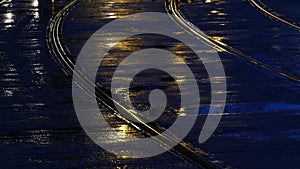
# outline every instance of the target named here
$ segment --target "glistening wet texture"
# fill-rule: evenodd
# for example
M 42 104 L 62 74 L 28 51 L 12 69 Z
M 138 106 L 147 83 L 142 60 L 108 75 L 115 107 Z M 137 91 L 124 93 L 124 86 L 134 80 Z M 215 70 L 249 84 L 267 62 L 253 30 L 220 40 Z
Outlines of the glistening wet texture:
M 228 88 L 229 92 L 226 110 L 227 116 L 223 117 L 223 120 L 215 134 L 209 141 L 202 145 L 204 150 L 214 154 L 217 158 L 221 159 L 237 168 L 277 168 L 278 166 L 289 168 L 297 168 L 298 164 L 297 155 L 299 152 L 299 143 L 297 139 L 297 133 L 299 116 L 299 84 L 283 78 L 278 78 L 276 73 L 264 70 L 258 66 L 254 66 L 235 56 L 224 53 L 220 53 L 228 79 Z M 200 29 L 213 38 L 237 49 L 268 65 L 272 66 L 291 74 L 299 76 L 299 33 L 283 24 L 270 19 L 261 14 L 258 10 L 254 8 L 246 1 L 236 1 L 198 1 L 194 3 L 184 4 L 179 7 L 181 11 L 186 18 Z
M 1 156 L 0 163 L 3 168 L 38 168 L 47 167 L 54 168 L 66 162 L 62 154 L 70 154 L 72 142 L 80 136 L 84 136 L 84 133 L 79 130 L 79 125 L 74 114 L 71 99 L 71 90 L 68 89 L 71 83 L 53 60 L 47 48 L 45 37 L 45 31 L 52 12 L 64 5 L 66 1 L 61 1 L 52 5 L 50 1 L 40 1 L 36 0 L 28 1 L 14 1 L 8 0 L 1 4 L 0 13 L 0 49 L 1 67 L 0 72 L 1 100 L 0 117 L 1 121 L 0 140 L 0 152 Z M 83 137 L 79 140 L 84 141 Z M 52 163 L 59 161 L 59 163 Z
M 241 51 L 255 59 L 282 71 L 295 76 L 300 76 L 299 67 L 300 63 L 299 58 L 299 50 L 300 52 L 299 39 L 300 35 L 298 31 L 294 30 L 279 22 L 273 21 L 264 16 L 247 1 L 200 1 L 197 3 L 193 3 L 190 5 L 182 5 L 180 8 L 183 13 L 187 18 L 189 20 L 203 31 L 214 39 L 222 42 Z M 238 11 L 244 11 L 242 12 L 236 12 Z
M 46 28 L 49 21 L 50 17 L 70 1 L 39 1 L 37 0 L 17 2 L 8 0 L 1 4 L 0 13 L 0 52 L 1 66 L 0 71 L 1 101 L 0 117 L 1 121 L 0 140 L 0 153 L 1 157 L 0 161 L 1 167 L 8 168 L 81 168 L 114 168 L 126 166 L 132 167 L 138 166 L 143 163 L 144 167 L 154 168 L 160 164 L 154 162 L 159 161 L 167 167 L 171 165 L 173 167 L 179 166 L 188 168 L 191 165 L 173 156 L 162 160 L 156 157 L 148 163 L 137 160 L 127 161 L 107 153 L 97 146 L 86 136 L 77 120 L 73 106 L 71 88 L 71 80 L 64 73 L 50 54 L 46 42 Z M 136 133 L 136 131 L 132 132 L 127 126 L 121 125 L 116 121 L 118 131 L 122 134 Z M 178 162 L 176 164 L 170 163 L 169 160 Z
M 224 161 L 227 165 L 239 168 L 272 168 L 280 166 L 288 166 L 288 168 L 297 168 L 297 158 L 296 154 L 299 153 L 299 145 L 297 140 L 299 104 L 298 100 L 296 99 L 299 94 L 298 89 L 299 85 L 285 79 L 277 77 L 275 73 L 266 71 L 258 67 L 251 65 L 235 56 L 222 52 L 220 54 L 227 74 L 228 88 L 228 99 L 224 117 L 219 127 L 213 137 L 205 143 L 200 146 L 197 142 L 197 138 L 201 121 L 198 122 L 195 128 L 186 139 L 193 147 L 198 147 L 202 148 L 210 154 L 215 156 L 216 162 Z M 215 39 L 226 43 L 257 59 L 262 61 L 267 64 L 281 69 L 293 74 L 298 74 L 298 65 L 297 61 L 293 61 L 296 57 L 298 49 L 298 32 L 267 18 L 254 8 L 246 1 L 200 1 L 197 3 L 193 3 L 180 6 L 180 10 L 183 12 L 184 16 L 206 33 Z M 71 50 L 74 54 L 78 53 L 81 47 L 90 35 L 104 24 L 106 23 L 105 17 L 96 18 L 94 14 L 90 14 L 80 19 L 75 19 L 73 12 L 70 17 L 73 21 L 66 22 L 65 30 L 69 29 L 86 33 L 79 36 L 70 36 L 67 31 L 64 35 L 67 40 Z M 82 24 L 88 24 L 90 27 L 82 30 L 71 25 Z M 75 12 L 82 14 L 84 10 L 79 6 Z M 129 46 L 136 41 L 132 41 L 124 46 Z M 246 13 L 236 12 L 242 9 Z M 200 109 L 200 114 L 207 111 Z M 282 53 L 288 59 L 283 59 Z M 277 44 L 281 48 L 276 49 Z M 115 56 L 119 55 L 116 51 Z M 119 14 L 114 17 L 118 18 Z
M 22 2 L 17 2 L 8 0 L 1 4 L 0 13 L 0 52 L 1 66 L 0 71 L 1 101 L 0 117 L 1 121 L 0 140 L 0 164 L 6 168 L 110 168 L 127 166 L 131 168 L 192 168 L 191 164 L 169 153 L 164 154 L 148 159 L 127 159 L 119 158 L 107 153 L 96 145 L 86 136 L 77 120 L 73 107 L 71 95 L 71 82 L 57 64 L 49 53 L 45 40 L 45 30 L 51 16 L 69 1 L 48 1 L 34 0 Z M 277 77 L 273 74 L 253 67 L 228 54 L 221 53 L 227 76 L 229 88 L 228 102 L 224 116 L 219 128 L 211 139 L 203 145 L 199 145 L 197 141 L 199 130 L 204 118 L 198 121 L 194 130 L 187 136 L 186 140 L 192 149 L 202 148 L 219 160 L 224 160 L 225 164 L 240 168 L 298 168 L 299 142 L 299 86 L 295 84 Z M 246 1 L 207 1 L 197 4 L 189 4 L 181 8 L 187 18 L 208 34 L 233 46 L 278 67 L 282 64 L 284 69 L 297 75 L 298 61 L 288 61 L 293 59 L 297 59 L 299 42 L 299 33 L 269 19 L 261 14 Z M 75 8 L 66 22 L 63 33 L 71 52 L 76 56 L 84 43 L 93 32 L 110 20 L 131 13 L 146 11 L 164 11 L 163 2 L 141 1 L 86 1 Z M 121 121 L 115 121 L 116 128 L 122 136 L 128 135 L 139 136 L 141 135 Z M 249 20 L 239 17 L 242 10 L 245 14 L 253 17 L 258 24 L 245 25 Z M 257 26 L 266 28 L 261 31 Z M 253 29 L 258 31 L 249 34 Z M 227 24 L 231 27 L 225 30 Z M 298 16 L 291 15 L 290 19 Z M 269 47 L 275 44 L 274 49 Z M 107 112 L 108 118 L 111 112 Z M 208 111 L 204 109 L 203 114 Z
M 143 45 L 141 46 L 155 47 L 160 45 L 151 42 L 156 42 L 155 41 L 155 39 L 151 38 L 149 38 L 153 36 L 149 36 L 147 39 L 151 41 L 139 41 L 140 37 L 136 38 L 138 39 L 133 38 L 129 38 L 129 39 L 122 42 L 122 45 L 110 44 L 106 44 L 112 46 L 117 45 L 115 46 L 120 46 L 116 51 L 112 51 L 112 56 L 116 56 L 121 57 L 127 53 L 136 48 L 139 48 L 142 43 Z M 108 57 L 109 58 L 105 60 L 104 65 L 106 67 L 109 69 L 114 64 L 118 58 Z M 179 164 L 176 162 L 172 161 L 172 158 L 170 158 L 169 153 L 167 153 L 159 157 L 162 159 L 166 159 L 171 161 L 169 162 L 174 164 L 173 165 L 177 166 Z M 71 13 L 69 16 L 76 21 L 77 18 L 73 18 L 73 13 L 74 11 L 79 13 L 83 13 L 81 12 L 85 10 L 80 9 L 77 12 L 76 8 Z M 64 28 L 65 32 L 67 30 L 69 30 L 65 28 L 69 28 L 71 29 L 76 27 L 73 26 L 69 27 L 68 23 L 67 22 Z M 105 74 L 105 70 L 103 73 L 99 73 L 99 77 L 105 79 L 106 75 Z M 82 4 L 84 9 L 85 6 L 90 5 L 92 4 L 86 2 Z M 155 3 L 148 6 L 150 7 L 148 8 L 159 5 Z M 91 27 L 89 34 L 93 34 L 93 27 Z M 98 21 L 100 25 L 101 23 L 102 17 L 95 21 Z M 161 42 L 160 46 L 164 46 L 169 44 L 164 44 L 164 42 Z M 109 36 L 103 38 L 112 38 L 114 37 L 109 34 Z M 169 46 L 175 48 L 177 44 L 173 45 L 173 44 Z M 159 3 L 163 9 L 164 5 L 163 3 Z M 74 54 L 73 48 L 69 48 L 71 49 L 71 53 L 73 52 Z M 138 6 L 143 5 L 142 1 Z M 152 157 L 148 161 L 152 162 Z M 128 162 L 132 160 L 133 159 L 127 159 Z M 97 5 L 99 4 L 103 6 L 100 1 Z M 108 86 L 105 83 L 101 85 L 104 85 Z M 164 164 L 169 166 L 169 163 Z M 79 41 L 79 43 L 84 43 L 81 41 Z M 142 165 L 149 165 L 146 163 Z M 118 3 L 114 5 L 120 5 Z M 122 56 L 117 56 L 121 54 Z M 120 32 L 121 35 L 123 33 L 121 32 Z M 109 138 L 106 140 L 109 141 Z M 118 15 L 115 17 L 119 17 Z M 119 35 L 119 33 L 115 34 Z M 95 61 L 92 62 L 96 62 L 96 59 Z M 99 10 L 101 9 L 100 7 Z M 104 22 L 106 21 L 105 19 Z M 94 27 L 96 26 L 95 24 Z M 66 32 L 69 33 L 71 32 Z
M 287 18 L 299 24 L 300 22 L 300 12 L 299 10 L 300 2 L 296 0 L 288 0 L 284 2 L 286 3 L 280 3 L 279 1 L 273 0 L 261 0 L 261 2 L 277 13 L 282 15 Z

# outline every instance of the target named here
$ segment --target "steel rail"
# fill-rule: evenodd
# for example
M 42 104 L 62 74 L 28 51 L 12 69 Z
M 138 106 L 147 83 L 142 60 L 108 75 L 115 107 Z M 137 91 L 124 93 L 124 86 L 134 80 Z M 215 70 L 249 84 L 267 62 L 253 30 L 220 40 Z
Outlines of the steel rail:
M 179 7 L 180 3 L 179 0 L 167 0 L 166 5 L 167 12 L 174 21 L 176 23 L 183 29 L 187 32 L 191 34 L 193 36 L 201 40 L 203 40 L 207 43 L 210 44 L 218 50 L 226 52 L 238 57 L 241 59 L 254 66 L 257 67 L 263 68 L 265 70 L 272 72 L 276 74 L 280 77 L 291 80 L 291 81 L 299 83 L 300 81 L 300 77 L 295 76 L 287 73 L 283 71 L 263 63 L 245 54 L 237 49 L 234 48 L 224 43 L 214 39 L 204 33 L 197 27 L 185 18 L 183 14 L 180 12 Z
M 110 91 L 109 91 L 99 84 L 94 84 L 90 77 L 86 74 L 84 70 L 74 71 L 76 61 L 69 51 L 63 40 L 62 35 L 62 26 L 65 18 L 71 9 L 75 7 L 81 0 L 74 0 L 66 6 L 55 15 L 51 18 L 47 28 L 47 42 L 50 52 L 66 74 L 70 77 L 75 76 L 81 81 L 77 83 L 88 93 L 91 93 L 92 89 L 95 88 L 96 99 L 123 121 L 137 130 L 141 131 L 150 136 L 160 135 L 160 132 L 155 129 L 144 122 L 139 118 L 133 112 L 128 110 L 120 103 L 115 100 L 109 95 Z M 179 143 L 169 151 L 179 157 L 184 159 L 201 168 L 208 169 L 217 169 L 221 167 L 207 159 L 206 157 L 193 151 L 182 143 Z M 162 147 L 166 147 L 175 141 L 178 138 L 173 138 L 168 136 L 164 136 L 160 139 L 156 139 L 157 142 L 161 144 Z M 116 107 L 123 109 L 126 112 L 140 122 L 138 123 L 134 123 L 121 116 L 117 111 Z
M 249 3 L 256 8 L 262 13 L 266 16 L 272 19 L 280 22 L 287 25 L 292 28 L 298 31 L 300 31 L 300 27 L 299 24 L 286 18 L 282 15 L 276 12 L 263 3 L 259 0 L 248 0 Z

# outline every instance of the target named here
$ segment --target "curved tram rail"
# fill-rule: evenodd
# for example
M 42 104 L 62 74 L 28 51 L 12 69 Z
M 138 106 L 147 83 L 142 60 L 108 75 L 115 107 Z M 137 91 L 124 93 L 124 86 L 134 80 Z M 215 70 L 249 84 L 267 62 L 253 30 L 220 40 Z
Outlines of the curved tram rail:
M 175 22 L 186 31 L 198 38 L 205 41 L 213 46 L 218 50 L 230 53 L 231 54 L 238 57 L 256 67 L 260 67 L 266 70 L 274 73 L 280 76 L 281 77 L 288 79 L 294 82 L 299 83 L 300 81 L 300 77 L 295 76 L 287 73 L 283 71 L 263 63 L 245 54 L 237 49 L 233 48 L 226 44 L 214 39 L 211 37 L 205 34 L 201 31 L 197 27 L 187 20 L 179 10 L 180 0 L 167 0 L 166 4 L 166 8 L 170 16 L 174 21 Z
M 300 31 L 300 25 L 297 23 L 290 20 L 286 18 L 280 14 L 279 14 L 264 4 L 259 0 L 248 0 L 253 6 L 259 10 L 265 15 L 268 17 L 280 22 L 289 26 L 295 29 L 296 30 Z
M 160 132 L 150 126 L 134 115 L 134 113 L 126 109 L 119 103 L 110 96 L 109 91 L 99 84 L 94 84 L 90 77 L 86 74 L 84 70 L 74 72 L 74 67 L 76 62 L 74 58 L 69 51 L 66 45 L 65 45 L 61 36 L 61 32 L 64 19 L 72 8 L 76 6 L 81 0 L 75 0 L 67 5 L 54 16 L 50 20 L 47 30 L 47 43 L 51 53 L 66 74 L 71 77 L 76 75 L 81 81 L 77 83 L 88 93 L 91 93 L 91 89 L 95 87 L 95 93 L 97 101 L 101 103 L 119 118 L 129 125 L 136 129 L 136 130 L 141 131 L 147 135 L 152 136 L 160 134 Z M 201 168 L 208 169 L 217 169 L 222 168 L 216 164 L 212 162 L 201 154 L 195 152 L 186 146 L 182 142 L 168 151 L 184 159 Z M 134 123 L 121 116 L 118 112 L 115 106 L 119 107 L 131 115 L 131 116 L 136 117 L 136 120 L 140 123 Z M 160 139 L 155 140 L 162 145 L 163 148 L 176 140 L 176 138 L 165 136 Z

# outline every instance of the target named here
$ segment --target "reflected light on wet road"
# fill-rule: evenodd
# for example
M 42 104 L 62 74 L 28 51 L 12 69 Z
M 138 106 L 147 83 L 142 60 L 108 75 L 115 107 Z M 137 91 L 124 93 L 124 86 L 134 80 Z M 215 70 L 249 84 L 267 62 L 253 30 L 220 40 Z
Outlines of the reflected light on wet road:
M 32 5 L 32 7 L 38 7 L 39 5 L 39 1 L 37 0 L 33 0 Z
M 9 28 L 13 26 L 13 23 L 16 21 L 14 19 L 15 15 L 13 13 L 9 12 L 8 12 L 4 14 L 4 18 L 3 23 L 5 24 L 5 28 Z

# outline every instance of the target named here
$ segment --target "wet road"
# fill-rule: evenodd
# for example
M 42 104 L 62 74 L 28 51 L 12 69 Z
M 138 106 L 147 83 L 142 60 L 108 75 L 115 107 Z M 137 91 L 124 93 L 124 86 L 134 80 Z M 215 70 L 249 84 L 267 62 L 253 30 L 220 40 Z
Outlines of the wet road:
M 227 115 L 223 118 L 220 126 L 214 136 L 209 141 L 202 145 L 198 145 L 192 138 L 187 138 L 190 143 L 195 147 L 199 147 L 214 156 L 215 161 L 224 161 L 226 166 L 231 166 L 238 168 L 275 168 L 278 166 L 286 166 L 289 168 L 297 168 L 298 164 L 297 159 L 299 148 L 297 132 L 299 127 L 298 121 L 299 121 L 298 113 L 300 107 L 297 98 L 299 94 L 297 83 L 278 76 L 274 72 L 265 70 L 259 67 L 254 66 L 245 61 L 222 51 L 220 54 L 226 71 L 229 91 L 228 100 L 226 108 Z M 203 1 L 187 4 L 183 4 L 179 7 L 184 16 L 203 31 L 214 39 L 225 43 L 262 62 L 275 68 L 297 76 L 298 75 L 299 36 L 299 32 L 266 17 L 253 7 L 246 1 L 217 1 L 219 2 Z M 105 14 L 101 16 L 95 15 L 102 11 L 100 6 L 97 12 L 85 15 L 85 17 L 81 17 L 92 3 L 85 3 L 72 11 L 65 24 L 65 30 L 72 30 L 64 32 L 64 36 L 70 49 L 74 54 L 78 53 L 85 40 L 96 30 L 107 22 L 111 18 L 117 18 L 123 16 L 116 12 L 112 13 L 107 12 L 108 18 Z M 89 24 L 89 29 L 74 27 L 79 24 Z M 77 33 L 71 34 L 73 30 L 85 33 L 78 36 L 73 36 Z M 236 12 L 242 9 L 245 13 Z M 96 11 L 98 7 L 92 7 Z M 104 9 L 109 8 L 105 6 Z
M 1 111 L 0 151 L 1 156 L 0 165 L 5 168 L 58 168 L 69 160 L 63 156 L 74 150 L 72 145 L 75 140 L 79 140 L 84 141 L 77 136 L 84 136 L 79 132 L 79 126 L 73 113 L 73 108 L 71 100 L 70 82 L 60 68 L 54 61 L 47 48 L 45 30 L 52 13 L 56 8 L 65 4 L 62 2 L 54 5 L 53 7 L 50 1 L 11 1 L 7 0 L 1 5 L 0 12 L 0 18 L 1 22 L 0 29 L 1 44 L 0 45 L 1 67 L 0 73 L 1 99 Z
M 0 14 L 0 54 L 1 64 L 0 71 L 1 101 L 0 118 L 1 122 L 0 139 L 0 165 L 6 168 L 108 168 L 128 166 L 132 168 L 192 168 L 192 164 L 170 153 L 165 153 L 161 155 L 143 160 L 119 158 L 107 153 L 92 143 L 82 130 L 78 122 L 73 108 L 71 92 L 71 80 L 65 75 L 49 53 L 46 43 L 46 27 L 52 14 L 63 6 L 69 1 L 49 2 L 33 0 L 24 2 L 7 1 L 1 5 Z M 227 76 L 229 93 L 225 116 L 213 137 L 207 142 L 201 145 L 197 144 L 197 126 L 185 140 L 193 150 L 200 148 L 209 153 L 209 157 L 227 166 L 232 166 L 236 168 L 276 168 L 280 166 L 287 168 L 298 168 L 298 157 L 300 148 L 299 129 L 299 85 L 277 76 L 273 73 L 254 67 L 227 53 L 220 53 Z M 207 34 L 240 50 L 268 64 L 279 68 L 295 75 L 299 75 L 299 32 L 291 29 L 267 18 L 250 5 L 247 1 L 233 1 L 208 1 L 183 5 L 179 8 L 187 18 Z M 84 43 L 91 34 L 100 27 L 111 20 L 129 14 L 137 12 L 153 11 L 164 12 L 164 1 L 156 1 L 94 1 L 87 0 L 74 9 L 70 14 L 65 22 L 63 36 L 72 54 L 76 56 Z M 120 131 L 127 135 L 136 133 L 121 122 L 116 122 Z M 297 15 L 285 11 L 290 19 Z M 274 9 L 279 7 L 272 3 Z M 235 13 L 242 10 L 246 13 Z
M 227 104 L 228 119 L 224 118 L 223 123 L 219 128 L 214 138 L 204 144 L 203 149 L 239 168 L 277 168 L 282 165 L 286 168 L 298 168 L 297 155 L 299 152 L 299 141 L 297 133 L 300 124 L 297 124 L 299 108 L 299 103 L 298 99 L 299 93 L 299 84 L 283 78 L 279 78 L 274 72 L 265 70 L 258 66 L 249 66 L 248 62 L 231 55 L 224 53 L 219 53 L 224 60 L 225 69 L 228 79 L 228 84 L 229 96 Z M 299 32 L 277 21 L 271 20 L 263 15 L 246 1 L 236 1 L 200 1 L 197 3 L 185 4 L 180 7 L 181 13 L 191 22 L 213 38 L 239 50 L 255 59 L 278 69 L 299 77 Z M 274 10 L 280 8 L 275 2 L 272 7 Z M 293 14 L 293 7 L 288 16 Z M 289 1 L 290 5 L 297 2 Z
M 114 168 L 128 166 L 128 167 L 155 168 L 159 166 L 165 168 L 173 167 L 188 168 L 193 168 L 193 165 L 182 159 L 177 157 L 170 153 L 166 153 L 163 155 L 143 160 L 127 159 L 120 158 L 107 153 L 97 146 L 85 135 L 78 122 L 73 108 L 71 92 L 71 81 L 61 69 L 50 54 L 46 42 L 46 28 L 51 16 L 68 3 L 68 1 L 50 2 L 33 1 L 23 2 L 6 1 L 1 7 L 1 74 L 1 143 L 0 147 L 1 157 L 0 164 L 6 168 Z M 126 129 L 126 134 L 130 134 L 130 130 L 124 125 L 118 125 L 121 135 Z M 133 131 L 133 135 L 137 132 Z
M 263 3 L 271 9 L 291 20 L 294 21 L 299 24 L 300 20 L 299 16 L 299 12 L 298 8 L 300 4 L 299 4 L 300 2 L 296 0 L 291 0 L 285 1 L 288 3 L 281 3 L 281 5 L 278 1 L 274 0 L 269 0 L 267 1 L 265 0 L 260 1 Z

